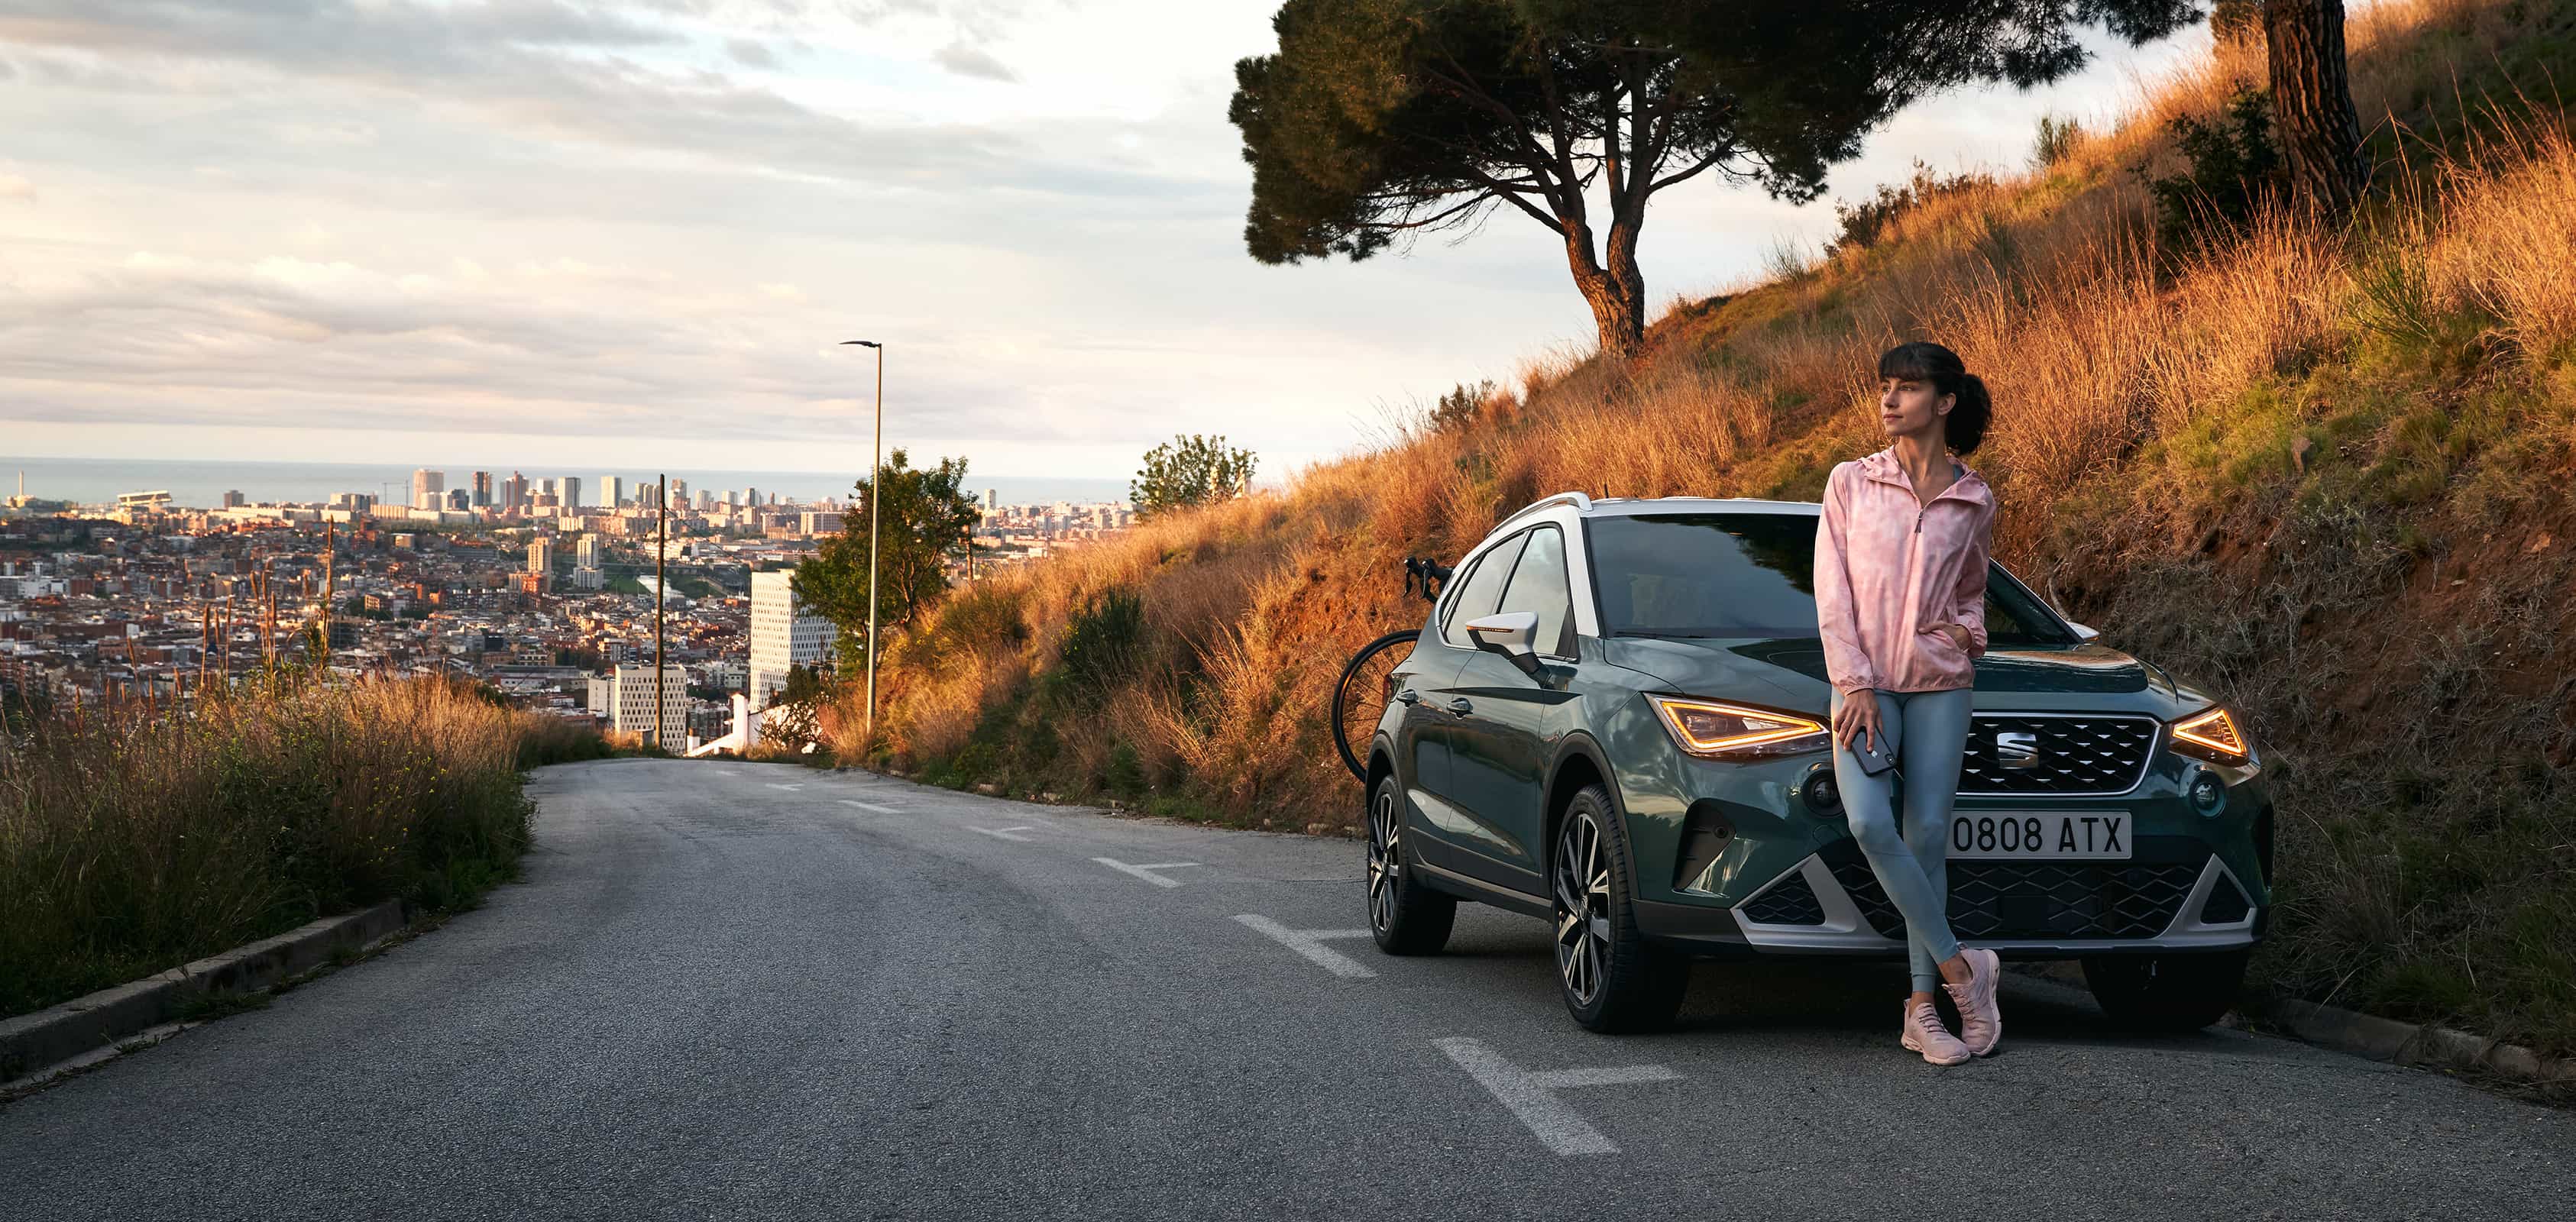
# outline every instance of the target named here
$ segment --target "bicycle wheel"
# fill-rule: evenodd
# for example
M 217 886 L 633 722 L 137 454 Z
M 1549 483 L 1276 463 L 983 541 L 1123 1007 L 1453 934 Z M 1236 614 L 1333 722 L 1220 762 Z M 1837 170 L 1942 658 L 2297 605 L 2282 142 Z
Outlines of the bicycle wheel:
M 1360 649 L 1345 667 L 1334 689 L 1331 712 L 1334 743 L 1354 777 L 1365 780 L 1366 763 L 1354 744 L 1367 743 L 1383 713 L 1386 699 L 1384 683 L 1387 673 L 1404 658 L 1395 649 L 1418 640 L 1418 628 L 1389 632 Z

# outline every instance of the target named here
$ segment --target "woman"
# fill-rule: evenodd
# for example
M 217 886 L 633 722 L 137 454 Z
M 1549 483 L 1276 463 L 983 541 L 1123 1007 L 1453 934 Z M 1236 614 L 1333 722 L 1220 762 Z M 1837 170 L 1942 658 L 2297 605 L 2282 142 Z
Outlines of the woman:
M 1877 878 L 1906 920 L 1912 979 L 1899 1042 L 1936 1065 L 1956 1064 L 1991 1051 L 2001 1034 L 1996 992 L 2000 961 L 1992 950 L 1960 947 L 1947 922 L 1944 860 L 1973 702 L 1974 659 L 1985 652 L 1984 597 L 1995 503 L 1983 479 L 1953 458 L 1976 449 L 1991 415 L 1987 389 L 1946 346 L 1917 342 L 1898 345 L 1880 358 L 1882 420 L 1890 447 L 1834 467 L 1827 483 L 1816 543 L 1815 584 L 1832 704 L 1835 777 L 1851 829 Z M 1867 776 L 1851 752 L 1861 741 L 1880 746 L 1897 756 L 1898 768 Z M 1951 994 L 1961 1018 L 1960 1034 L 1951 1033 L 1932 1004 L 1936 979 Z M 1893 783 L 1901 780 L 1905 817 L 1901 833 L 1891 807 Z

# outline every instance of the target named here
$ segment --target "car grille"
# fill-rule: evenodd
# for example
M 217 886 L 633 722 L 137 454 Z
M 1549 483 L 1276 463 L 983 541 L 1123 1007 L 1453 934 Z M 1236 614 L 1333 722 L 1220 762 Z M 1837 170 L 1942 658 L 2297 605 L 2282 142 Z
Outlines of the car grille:
M 2055 795 L 2114 795 L 2129 792 L 2142 779 L 2159 732 L 2159 722 L 2144 715 L 2077 715 L 1986 713 L 1975 715 L 1965 748 L 1958 794 L 1974 796 Z M 2039 763 L 2033 768 L 2002 767 L 1997 747 L 1999 734 L 2022 731 L 2035 735 Z
M 1792 873 L 1741 906 L 1739 910 L 1746 920 L 1757 923 L 1781 925 L 1823 925 L 1824 915 L 1820 900 L 1801 873 Z
M 2169 927 L 2204 867 L 2203 863 L 2175 864 L 1954 861 L 1947 863 L 1948 915 L 1954 936 L 1964 940 L 1991 939 L 2088 938 L 2119 939 L 2155 937 Z M 1901 941 L 1905 935 L 1904 919 L 1857 851 L 1828 865 L 1870 925 L 1883 936 Z

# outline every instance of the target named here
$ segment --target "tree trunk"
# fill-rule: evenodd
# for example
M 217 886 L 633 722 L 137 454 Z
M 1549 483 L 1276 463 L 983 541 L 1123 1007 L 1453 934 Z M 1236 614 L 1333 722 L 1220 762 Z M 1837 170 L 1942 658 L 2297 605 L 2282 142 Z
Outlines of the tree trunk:
M 2263 7 L 2273 108 L 2298 191 L 2335 222 L 2348 216 L 2361 191 L 2364 175 L 2359 128 L 2348 85 L 2343 4 L 2338 0 L 2264 0 Z
M 1590 227 L 1579 220 L 1565 224 L 1568 258 L 1573 278 L 1595 315 L 1600 353 L 1621 362 L 1634 355 L 1643 342 L 1643 279 L 1635 261 L 1635 227 L 1614 221 L 1610 245 L 1611 264 L 1606 270 L 1593 253 Z

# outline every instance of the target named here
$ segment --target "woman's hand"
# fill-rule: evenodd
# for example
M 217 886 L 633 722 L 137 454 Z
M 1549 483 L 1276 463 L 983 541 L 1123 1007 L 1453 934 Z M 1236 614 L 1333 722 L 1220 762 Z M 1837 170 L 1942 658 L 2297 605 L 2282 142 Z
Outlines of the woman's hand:
M 1876 745 L 1882 736 L 1881 713 L 1874 689 L 1865 688 L 1845 693 L 1843 701 L 1835 716 L 1832 731 L 1835 740 L 1849 750 L 1866 732 L 1868 744 Z
M 1954 623 L 1938 623 L 1924 627 L 1926 631 L 1939 630 L 1949 637 L 1964 654 L 1969 650 L 1973 638 L 1964 626 Z

